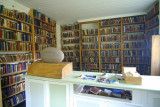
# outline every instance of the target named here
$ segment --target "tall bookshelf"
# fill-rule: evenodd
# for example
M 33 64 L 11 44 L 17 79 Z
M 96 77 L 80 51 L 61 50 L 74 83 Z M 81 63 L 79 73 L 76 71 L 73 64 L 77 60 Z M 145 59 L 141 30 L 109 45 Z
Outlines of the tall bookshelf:
M 146 69 L 148 75 L 152 74 L 151 73 L 151 59 L 152 43 L 152 35 L 159 35 L 159 17 L 158 19 L 159 15 L 159 2 L 156 2 L 153 7 L 149 10 L 147 14 L 146 19 L 145 25 L 146 25 L 145 27 L 146 31 L 145 29 L 146 39 L 146 46 L 147 46 L 145 50 L 146 54 L 146 59 L 148 59 L 147 66 L 148 64 L 147 69 L 147 71 Z
M 13 107 L 25 101 L 25 82 L 22 76 L 26 74 L 28 67 L 32 62 L 33 60 L 33 55 L 32 51 L 33 47 L 32 40 L 32 29 L 31 31 L 32 24 L 32 20 L 30 16 L 25 13 L 21 12 L 21 13 L 16 10 L 10 10 L 6 8 L 2 5 L 0 5 L 0 69 L 1 83 L 1 87 L 2 99 L 3 107 L 8 107 L 12 106 Z
M 80 61 L 79 54 L 80 56 L 79 51 L 79 27 L 78 23 L 74 23 L 76 24 L 68 25 L 62 25 L 61 28 L 61 48 L 64 53 L 65 57 L 64 55 L 64 62 L 73 62 L 73 70 L 78 71 L 80 70 Z
M 41 60 L 41 56 L 40 52 L 47 47 L 57 47 L 56 44 L 56 22 L 48 17 L 44 14 L 34 9 L 30 9 L 29 14 L 32 17 L 33 21 L 32 31 L 34 32 L 32 32 L 33 48 L 34 46 L 33 51 L 34 61 Z
M 101 65 L 101 72 L 107 72 L 111 73 L 112 72 L 119 73 L 121 72 L 122 64 L 123 66 L 122 62 L 123 63 L 121 55 L 122 55 L 121 52 L 122 49 L 121 44 L 121 18 L 116 18 L 114 19 L 105 19 L 100 21 L 100 35 L 101 41 L 100 39 L 101 45 L 100 52 L 101 60 L 100 58 L 101 62 L 100 61 Z
M 79 30 L 80 32 L 80 66 L 82 71 L 86 71 L 99 72 L 100 70 L 100 52 L 99 48 L 100 50 L 100 45 L 99 30 L 98 31 L 99 27 L 99 21 L 92 21 L 88 22 L 82 22 L 81 21 Z

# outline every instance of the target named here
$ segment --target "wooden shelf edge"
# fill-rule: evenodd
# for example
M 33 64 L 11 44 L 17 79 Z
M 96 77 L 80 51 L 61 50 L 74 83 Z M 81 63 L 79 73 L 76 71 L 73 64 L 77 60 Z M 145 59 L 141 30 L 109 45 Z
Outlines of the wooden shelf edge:
M 3 77 L 13 75 L 19 74 L 29 71 L 27 70 L 21 70 L 23 71 L 14 72 L 1 75 L 1 77 Z
M 20 93 L 26 91 L 24 90 L 17 92 L 9 96 L 2 98 L 4 100 L 9 98 Z

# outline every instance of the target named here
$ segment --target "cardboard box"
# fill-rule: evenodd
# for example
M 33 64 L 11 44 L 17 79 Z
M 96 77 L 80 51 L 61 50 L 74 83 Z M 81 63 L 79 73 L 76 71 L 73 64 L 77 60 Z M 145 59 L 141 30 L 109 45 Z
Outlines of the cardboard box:
M 125 81 L 126 84 L 131 84 L 138 85 L 142 85 L 142 77 L 141 76 L 135 77 L 132 75 L 128 75 L 130 72 L 131 74 L 136 72 L 136 67 L 123 67 L 122 71 Z
M 72 64 L 72 62 L 68 62 L 54 63 L 37 62 L 36 62 L 34 62 L 29 68 L 27 74 L 32 75 L 46 77 L 54 78 L 59 79 L 64 78 L 72 73 L 73 69 Z

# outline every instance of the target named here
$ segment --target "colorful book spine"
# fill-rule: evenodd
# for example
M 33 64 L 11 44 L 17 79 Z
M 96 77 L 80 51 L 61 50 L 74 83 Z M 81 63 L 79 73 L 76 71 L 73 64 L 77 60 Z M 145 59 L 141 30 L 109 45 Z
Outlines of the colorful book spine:
M 147 20 L 148 20 L 154 16 L 155 15 L 159 13 L 159 2 L 157 2 L 154 6 L 147 14 Z
M 145 42 L 130 42 L 128 43 L 123 43 L 123 48 L 145 48 Z
M 15 72 L 24 71 L 22 70 L 27 70 L 28 66 L 28 63 L 26 62 L 20 62 L 22 63 L 14 64 L 2 64 L 0 65 L 1 67 L 1 74 L 3 74 L 1 75 Z
M 101 51 L 100 55 L 101 53 L 101 57 L 112 57 L 110 56 L 115 57 L 116 57 L 121 55 L 121 51 L 119 50 L 104 50 L 106 51 Z
M 99 70 L 93 69 L 88 69 L 90 68 L 86 69 L 88 68 L 83 68 L 82 71 L 89 72 L 99 72 Z
M 104 43 L 102 44 L 101 45 L 101 49 L 114 49 L 112 48 L 120 49 L 120 43 Z
M 145 38 L 144 34 L 124 34 L 123 37 L 123 41 L 127 41 L 136 40 L 134 41 L 139 40 L 145 40 Z
M 120 63 L 121 61 L 121 57 L 101 57 L 101 62 L 104 63 Z
M 121 35 L 108 35 L 106 36 L 101 36 L 101 42 L 112 41 L 120 41 L 121 37 Z
M 63 61 L 66 62 L 80 62 L 80 59 L 77 57 L 70 57 L 72 58 L 68 57 L 65 57 Z
M 2 14 L 6 16 L 12 17 L 12 18 L 20 20 L 31 24 L 32 22 L 32 18 L 30 17 L 31 16 L 23 12 L 19 12 L 16 10 L 11 10 L 6 8 L 2 5 L 0 5 L 0 14 Z
M 96 44 L 82 44 L 82 49 L 98 49 L 98 43 Z
M 98 51 L 82 51 L 82 56 L 92 56 L 90 57 L 98 56 L 99 52 L 98 54 Z
M 104 69 L 117 70 L 121 70 L 121 64 L 101 64 L 101 68 Z
M 87 62 L 85 63 L 89 62 L 93 62 L 94 63 L 95 62 L 99 62 L 99 58 L 97 57 L 82 57 L 82 62 Z
M 0 57 L 0 61 L 1 63 L 6 62 L 13 62 L 18 61 L 31 60 L 33 59 L 33 54 L 31 53 L 27 53 L 23 54 L 1 54 Z
M 100 29 L 100 34 L 106 34 L 119 33 L 121 32 L 121 27 L 119 26 L 115 27 L 109 27 Z
M 123 30 L 124 28 L 124 32 L 144 32 L 145 28 L 145 25 L 143 24 L 139 24 L 141 25 L 128 25 L 124 26 Z
M 77 24 L 75 25 L 66 25 L 62 26 L 62 30 L 73 30 L 77 29 L 78 30 L 79 29 L 79 25 Z
M 123 60 L 124 63 L 128 63 L 133 64 L 131 63 L 138 64 L 147 64 L 148 63 L 148 59 L 144 57 L 124 57 Z
M 82 36 L 89 35 L 97 35 L 98 33 L 98 29 L 88 29 L 84 30 L 81 30 L 81 34 Z
M 46 48 L 50 46 L 48 45 L 36 44 L 35 45 L 35 50 L 37 51 L 41 51 Z
M 82 42 L 98 42 L 98 37 L 96 36 L 94 37 L 82 37 Z
M 75 56 L 73 57 L 79 56 L 79 52 L 77 51 L 73 52 L 63 52 L 64 54 L 64 56 L 71 56 L 69 57 Z
M 121 24 L 121 19 L 119 18 L 115 18 L 117 19 L 109 19 L 103 20 L 99 23 L 101 23 L 101 26 L 110 25 L 116 25 Z
M 40 52 L 36 52 L 35 55 L 35 59 L 41 59 L 41 53 Z
M 138 16 L 124 17 L 123 20 L 123 24 L 128 24 L 131 23 L 129 24 L 136 23 L 144 23 L 146 19 L 146 16 L 144 15 L 140 15 L 142 16 Z
M 79 49 L 79 45 L 74 45 L 76 46 L 64 46 L 63 45 L 62 50 L 75 50 Z
M 86 69 L 84 68 L 89 69 L 98 69 L 99 68 L 99 64 L 97 63 L 82 63 L 82 69 Z
M 145 50 L 124 50 L 123 53 L 124 56 L 145 56 L 146 53 Z
M 79 43 L 79 38 L 75 38 L 77 39 L 71 39 L 63 40 L 63 44 L 67 44 L 74 43 Z

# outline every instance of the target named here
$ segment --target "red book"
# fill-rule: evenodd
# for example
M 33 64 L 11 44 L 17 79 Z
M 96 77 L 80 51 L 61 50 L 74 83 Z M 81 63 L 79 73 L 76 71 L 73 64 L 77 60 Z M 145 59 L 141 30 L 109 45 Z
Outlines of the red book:
M 0 38 L 2 38 L 2 30 L 0 28 Z

